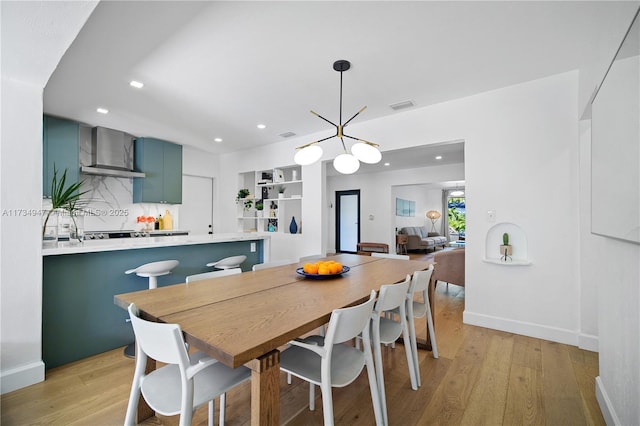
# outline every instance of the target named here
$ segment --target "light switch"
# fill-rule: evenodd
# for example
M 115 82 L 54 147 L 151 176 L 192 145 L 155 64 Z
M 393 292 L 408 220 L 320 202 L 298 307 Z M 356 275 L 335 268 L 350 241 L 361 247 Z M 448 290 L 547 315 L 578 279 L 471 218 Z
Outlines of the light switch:
M 488 222 L 492 223 L 496 221 L 496 217 L 495 212 L 494 210 L 490 210 L 488 211 L 487 212 L 487 222 Z
M 250 251 L 252 252 L 256 252 L 256 244 L 255 242 L 251 242 L 250 247 Z

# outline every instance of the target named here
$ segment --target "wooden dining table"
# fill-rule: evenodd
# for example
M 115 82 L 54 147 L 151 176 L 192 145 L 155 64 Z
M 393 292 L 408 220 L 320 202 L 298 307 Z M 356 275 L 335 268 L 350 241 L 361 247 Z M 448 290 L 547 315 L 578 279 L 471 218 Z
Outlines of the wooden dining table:
M 255 425 L 279 425 L 279 349 L 290 341 L 327 323 L 333 310 L 363 302 L 369 298 L 371 290 L 379 290 L 382 285 L 400 282 L 415 271 L 427 269 L 431 261 L 403 260 L 348 254 L 339 254 L 328 258 L 349 267 L 349 271 L 339 276 L 327 279 L 308 278 L 295 272 L 302 264 L 293 264 L 217 278 L 116 295 L 113 302 L 125 309 L 132 303 L 136 304 L 142 318 L 151 321 L 180 324 L 187 344 L 232 368 L 244 365 L 251 369 L 251 423 Z M 138 422 L 151 417 L 154 413 L 141 398 L 138 410 Z M 155 363 L 150 359 L 148 369 L 155 369 Z

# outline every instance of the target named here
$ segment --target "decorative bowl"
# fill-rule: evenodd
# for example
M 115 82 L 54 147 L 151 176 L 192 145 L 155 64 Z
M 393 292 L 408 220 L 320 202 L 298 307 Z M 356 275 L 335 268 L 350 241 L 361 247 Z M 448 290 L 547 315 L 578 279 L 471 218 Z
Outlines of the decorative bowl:
M 296 269 L 296 272 L 301 275 L 305 276 L 306 278 L 317 279 L 328 279 L 337 277 L 342 275 L 350 270 L 350 267 L 346 266 L 343 265 L 342 271 L 337 273 L 331 274 L 312 274 L 306 273 L 304 272 L 302 267 Z

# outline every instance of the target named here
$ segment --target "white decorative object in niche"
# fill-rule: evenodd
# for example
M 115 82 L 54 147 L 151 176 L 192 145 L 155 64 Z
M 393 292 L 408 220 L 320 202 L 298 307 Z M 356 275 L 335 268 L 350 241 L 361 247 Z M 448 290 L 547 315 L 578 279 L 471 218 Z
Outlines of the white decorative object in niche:
M 526 235 L 520 226 L 515 224 L 502 222 L 496 224 L 488 230 L 485 241 L 485 256 L 483 260 L 486 262 L 509 266 L 519 266 L 531 264 L 528 254 L 528 244 Z M 503 243 L 503 233 L 507 233 L 509 237 L 509 243 L 512 247 L 512 254 L 505 261 L 504 254 L 499 250 Z

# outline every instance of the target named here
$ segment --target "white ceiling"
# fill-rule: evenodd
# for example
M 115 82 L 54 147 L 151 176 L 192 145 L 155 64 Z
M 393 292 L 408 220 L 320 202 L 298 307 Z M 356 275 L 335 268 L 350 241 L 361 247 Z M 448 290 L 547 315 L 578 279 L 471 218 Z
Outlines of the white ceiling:
M 44 93 L 44 112 L 92 124 L 123 130 L 138 136 L 155 136 L 219 154 L 282 141 L 281 133 L 294 132 L 299 137 L 324 130 L 328 136 L 335 132 L 331 126 L 308 112 L 312 109 L 332 121 L 338 122 L 340 74 L 332 69 L 333 61 L 347 58 L 353 65 L 344 75 L 343 122 L 363 106 L 369 107 L 354 122 L 364 121 L 391 114 L 402 114 L 388 105 L 411 99 L 417 108 L 575 69 L 593 60 L 592 52 L 606 37 L 608 28 L 618 28 L 637 6 L 637 2 L 516 2 L 450 1 L 250 2 L 206 2 L 106 1 L 100 2 L 49 80 Z M 138 91 L 127 84 L 134 79 L 146 84 Z M 97 114 L 96 107 L 109 108 L 109 115 Z M 377 142 L 374 135 L 356 135 Z M 256 124 L 263 123 L 268 127 L 259 131 Z M 224 139 L 222 143 L 212 142 L 217 137 Z

